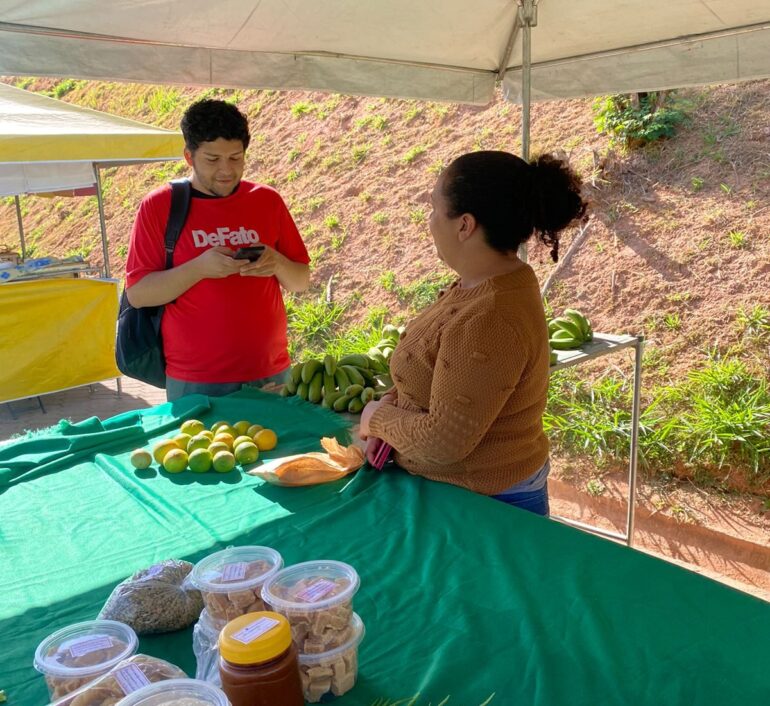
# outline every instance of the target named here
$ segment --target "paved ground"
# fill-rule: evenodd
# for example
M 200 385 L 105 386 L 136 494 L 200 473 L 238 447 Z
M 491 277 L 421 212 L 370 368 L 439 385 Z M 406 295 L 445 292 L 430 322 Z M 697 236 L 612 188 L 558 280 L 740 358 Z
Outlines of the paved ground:
M 635 547 L 770 601 L 770 546 L 736 515 L 726 518 L 709 518 L 700 525 L 683 524 L 649 510 L 640 493 L 635 536 Z M 78 421 L 94 415 L 103 419 L 127 411 L 156 405 L 165 401 L 165 391 L 124 377 L 119 397 L 115 380 L 41 397 L 46 413 L 40 409 L 35 398 L 0 406 L 0 443 L 14 435 L 55 425 L 61 419 Z M 549 484 L 552 514 L 616 531 L 625 531 L 625 489 L 622 484 L 608 497 L 594 497 L 563 481 L 553 479 Z
M 55 425 L 60 419 L 79 421 L 93 415 L 104 419 L 126 411 L 152 406 L 165 402 L 165 391 L 128 378 L 121 378 L 122 392 L 118 397 L 116 381 L 112 380 L 39 397 L 46 411 L 41 410 L 37 398 L 29 399 L 0 405 L 0 443 L 12 436 L 30 430 L 45 428 Z

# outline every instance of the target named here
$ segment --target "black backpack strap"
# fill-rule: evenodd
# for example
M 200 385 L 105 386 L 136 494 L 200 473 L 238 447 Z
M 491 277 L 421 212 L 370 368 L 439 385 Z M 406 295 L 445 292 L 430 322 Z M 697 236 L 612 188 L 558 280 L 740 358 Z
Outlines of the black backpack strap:
M 170 212 L 166 227 L 165 236 L 166 269 L 171 269 L 173 262 L 173 253 L 183 227 L 188 215 L 191 197 L 191 183 L 189 179 L 178 179 L 170 182 L 172 189 Z

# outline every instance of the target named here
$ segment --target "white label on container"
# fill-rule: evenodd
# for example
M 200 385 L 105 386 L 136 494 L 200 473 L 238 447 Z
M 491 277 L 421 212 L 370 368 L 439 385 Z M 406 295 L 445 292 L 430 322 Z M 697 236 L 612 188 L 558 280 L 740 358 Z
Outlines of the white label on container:
M 248 644 L 275 627 L 280 624 L 278 620 L 266 617 L 263 617 L 258 619 L 232 635 L 232 638 L 244 644 Z
M 125 696 L 141 688 L 150 684 L 150 682 L 146 676 L 137 665 L 131 664 L 113 671 L 113 675 L 118 682 Z
M 69 645 L 69 652 L 73 658 L 77 658 L 98 650 L 107 649 L 111 648 L 113 644 L 111 637 L 102 635 L 102 636 L 88 637 L 80 638 Z
M 243 580 L 246 574 L 247 566 L 246 562 L 240 562 L 236 563 L 227 564 L 222 573 L 221 580 L 224 582 L 230 582 Z
M 327 579 L 319 579 L 306 588 L 297 595 L 298 599 L 311 603 L 315 602 L 321 599 L 336 587 L 336 583 Z

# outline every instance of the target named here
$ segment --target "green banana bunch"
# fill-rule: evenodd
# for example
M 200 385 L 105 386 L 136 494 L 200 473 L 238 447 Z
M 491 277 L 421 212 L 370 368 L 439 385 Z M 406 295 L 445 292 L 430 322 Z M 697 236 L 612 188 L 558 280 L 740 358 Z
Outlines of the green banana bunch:
M 576 349 L 593 339 L 593 332 L 590 321 L 579 311 L 569 308 L 564 310 L 562 316 L 554 318 L 548 322 L 549 339 L 551 348 L 555 350 L 569 350 Z
M 380 349 L 376 349 L 377 357 L 361 354 L 350 354 L 337 358 L 332 355 L 326 355 L 323 360 L 312 359 L 293 365 L 289 378 L 281 391 L 283 397 L 297 396 L 304 400 L 334 411 L 358 414 L 368 402 L 381 397 L 393 384 L 386 358 Z M 388 338 L 387 342 L 391 352 L 394 346 L 392 338 Z M 396 338 L 401 335 L 394 329 Z

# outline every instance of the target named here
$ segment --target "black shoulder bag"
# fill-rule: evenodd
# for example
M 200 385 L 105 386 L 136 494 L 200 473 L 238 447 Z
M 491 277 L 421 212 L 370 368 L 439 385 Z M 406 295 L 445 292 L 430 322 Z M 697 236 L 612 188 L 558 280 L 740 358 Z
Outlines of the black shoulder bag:
M 124 289 L 121 299 L 117 328 L 116 351 L 117 366 L 123 374 L 161 388 L 166 388 L 166 364 L 160 327 L 164 306 L 135 308 L 129 303 Z M 170 211 L 165 233 L 166 270 L 173 266 L 173 252 L 188 214 L 191 195 L 191 182 L 187 179 L 171 181 L 172 191 Z

